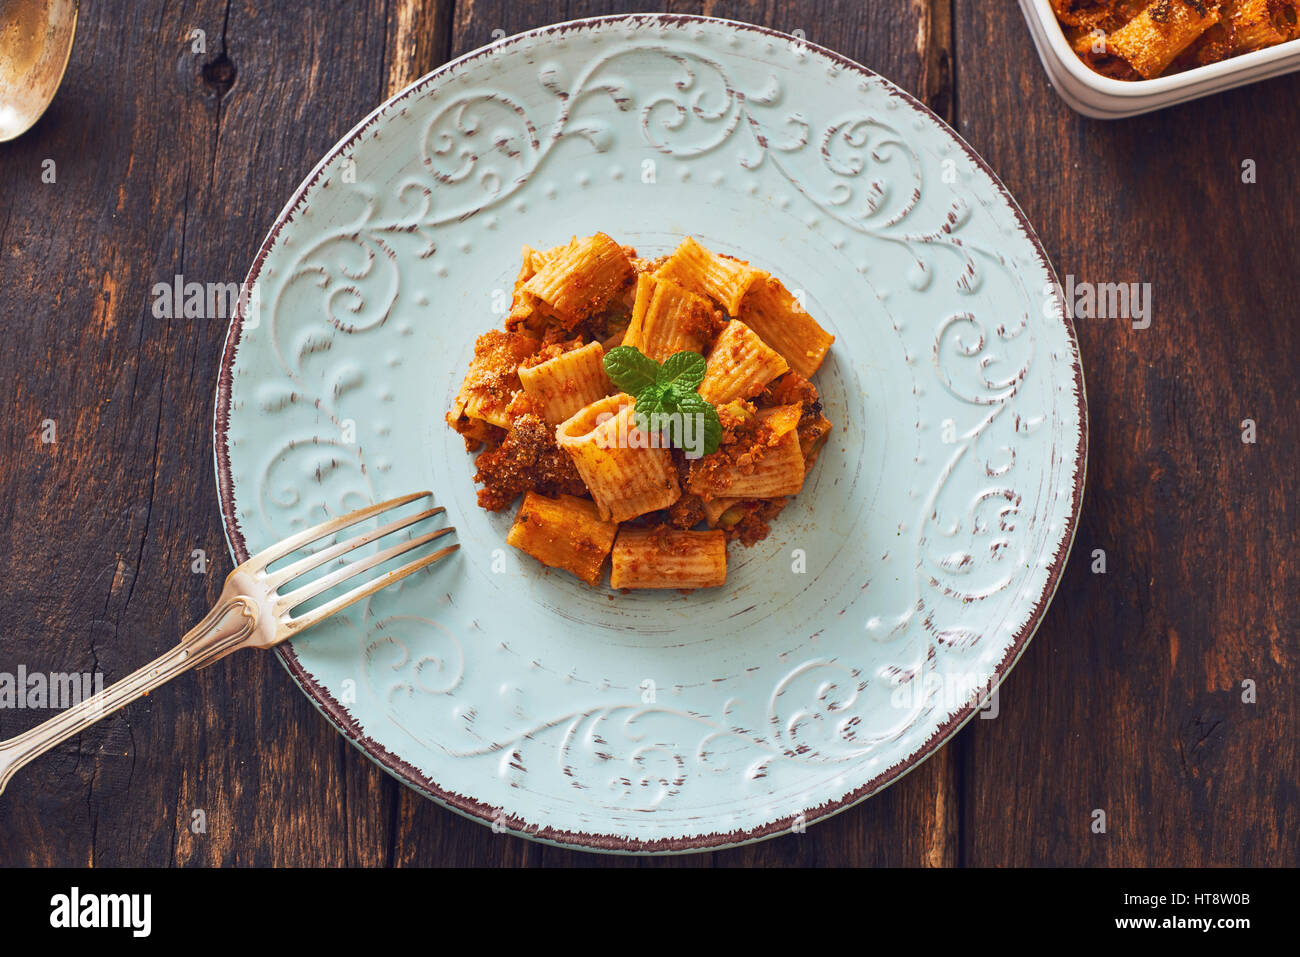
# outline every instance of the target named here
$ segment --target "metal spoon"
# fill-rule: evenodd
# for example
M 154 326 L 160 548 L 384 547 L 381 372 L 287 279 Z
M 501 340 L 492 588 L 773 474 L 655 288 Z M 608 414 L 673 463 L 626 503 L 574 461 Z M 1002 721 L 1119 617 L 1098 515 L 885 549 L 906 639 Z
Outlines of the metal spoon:
M 78 0 L 0 0 L 0 142 L 11 140 L 29 129 L 42 115 L 57 92 L 70 57 L 78 14 Z

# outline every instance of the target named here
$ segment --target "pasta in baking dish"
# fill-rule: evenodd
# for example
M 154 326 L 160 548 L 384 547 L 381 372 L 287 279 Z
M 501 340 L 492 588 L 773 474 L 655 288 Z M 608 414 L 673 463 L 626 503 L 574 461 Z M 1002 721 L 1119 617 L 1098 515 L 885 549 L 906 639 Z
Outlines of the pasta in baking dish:
M 505 326 L 482 334 L 447 419 L 474 452 L 479 505 L 496 512 L 520 502 L 506 542 L 548 566 L 570 572 L 590 586 L 599 585 L 607 562 L 613 589 L 691 589 L 721 586 L 726 580 L 728 542 L 752 545 L 767 536 L 771 522 L 803 484 L 832 428 L 812 380 L 835 339 L 815 321 L 777 278 L 745 261 L 714 253 L 689 236 L 670 255 L 646 260 L 602 232 L 545 251 L 525 247 Z
M 1300 38 L 1300 0 L 1050 0 L 1053 8 L 1074 50 L 1085 63 L 1098 73 L 1124 80 L 1148 79 L 1200 66 Z

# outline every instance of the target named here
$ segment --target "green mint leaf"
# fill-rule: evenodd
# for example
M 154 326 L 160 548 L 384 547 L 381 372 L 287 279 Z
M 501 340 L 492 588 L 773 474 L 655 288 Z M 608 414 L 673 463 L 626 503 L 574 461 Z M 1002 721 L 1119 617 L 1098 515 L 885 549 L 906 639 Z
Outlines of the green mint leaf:
M 696 393 L 691 391 L 682 396 L 677 403 L 677 421 L 679 425 L 674 431 L 684 428 L 685 432 L 674 436 L 674 444 L 686 450 L 688 458 L 695 458 L 715 452 L 719 449 L 722 431 L 720 420 L 715 407 Z M 686 422 L 687 416 L 692 421 Z
M 659 384 L 658 386 L 663 392 L 665 401 L 675 406 L 684 400 L 688 401 L 687 396 L 697 396 L 696 390 L 692 387 L 684 387 L 676 383 Z
M 692 459 L 716 452 L 720 444 L 722 429 L 716 408 L 695 391 L 704 379 L 707 362 L 698 352 L 682 351 L 670 356 L 662 365 L 647 357 L 634 347 L 617 347 L 604 356 L 604 366 L 612 382 L 619 388 L 635 397 L 634 418 L 637 428 L 644 432 L 664 434 L 672 445 L 683 450 Z
M 692 391 L 680 393 L 677 402 L 678 408 L 683 412 L 689 414 L 697 414 L 702 413 L 705 407 L 711 408 L 713 407 L 696 392 Z
M 656 431 L 652 417 L 656 415 L 662 415 L 676 406 L 671 404 L 666 407 L 665 387 L 652 384 L 637 392 L 634 416 L 638 429 L 648 433 Z
M 603 366 L 606 373 L 615 386 L 625 393 L 636 396 L 649 386 L 656 384 L 660 366 L 656 361 L 646 356 L 634 346 L 618 346 L 604 355 Z
M 662 385 L 672 385 L 684 390 L 694 391 L 702 382 L 706 371 L 706 360 L 700 353 L 689 351 L 680 351 L 668 357 L 658 370 L 656 381 Z
M 708 455 L 718 451 L 722 435 L 722 426 L 716 408 L 710 404 L 707 408 L 704 422 L 705 430 L 704 453 Z

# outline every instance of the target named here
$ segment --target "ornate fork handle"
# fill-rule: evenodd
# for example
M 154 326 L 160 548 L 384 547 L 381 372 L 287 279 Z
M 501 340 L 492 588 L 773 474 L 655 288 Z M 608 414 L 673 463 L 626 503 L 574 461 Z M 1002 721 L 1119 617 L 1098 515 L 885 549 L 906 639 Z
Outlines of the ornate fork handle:
M 452 525 L 415 535 L 411 534 L 420 523 L 446 512 L 443 507 L 427 508 L 371 528 L 360 529 L 352 537 L 337 542 L 338 533 L 371 519 L 390 519 L 397 510 L 432 494 L 425 490 L 370 505 L 295 534 L 244 561 L 228 575 L 217 605 L 171 650 L 106 689 L 8 741 L 0 741 L 0 793 L 18 768 L 109 714 L 189 670 L 204 667 L 240 648 L 269 649 L 451 554 L 460 547 L 457 543 L 417 557 L 414 550 L 456 530 Z M 347 562 L 343 557 L 400 532 L 408 533 L 404 540 Z M 308 601 L 350 584 L 365 572 L 373 572 L 353 588 L 308 610 Z M 309 553 L 273 571 L 269 567 L 303 549 Z M 298 585 L 304 575 L 323 570 L 327 573 Z M 401 566 L 391 567 L 395 560 L 409 555 Z
M 178 645 L 143 667 L 99 692 L 15 737 L 0 743 L 0 794 L 17 769 L 113 712 L 187 671 L 206 665 L 249 643 L 257 629 L 259 615 L 257 605 L 245 595 L 224 595 L 213 610 L 181 639 Z

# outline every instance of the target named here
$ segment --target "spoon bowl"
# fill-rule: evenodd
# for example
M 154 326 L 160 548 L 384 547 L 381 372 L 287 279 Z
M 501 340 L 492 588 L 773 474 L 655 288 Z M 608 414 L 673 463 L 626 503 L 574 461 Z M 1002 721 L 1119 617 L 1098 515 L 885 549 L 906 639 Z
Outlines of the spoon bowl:
M 78 0 L 0 0 L 0 142 L 11 140 L 28 130 L 43 114 L 59 88 L 69 60 L 75 34 L 78 11 Z

